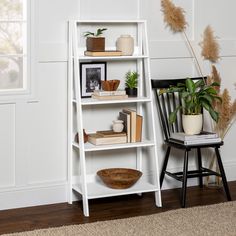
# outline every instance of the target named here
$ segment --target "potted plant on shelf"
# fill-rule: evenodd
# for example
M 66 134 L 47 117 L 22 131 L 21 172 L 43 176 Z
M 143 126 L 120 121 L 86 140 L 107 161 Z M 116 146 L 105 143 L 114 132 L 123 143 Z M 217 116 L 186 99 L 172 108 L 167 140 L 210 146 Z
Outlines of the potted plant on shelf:
M 133 96 L 133 97 L 137 96 L 137 92 L 138 76 L 139 76 L 137 72 L 133 71 L 133 72 L 130 71 L 126 73 L 125 78 L 125 83 L 126 89 L 125 87 L 126 93 L 129 96 Z
M 86 40 L 86 45 L 87 51 L 105 51 L 105 37 L 101 37 L 103 33 L 103 32 L 107 30 L 106 28 L 99 28 L 95 33 L 88 31 L 84 33 L 84 36 L 87 37 Z
M 170 112 L 169 121 L 171 124 L 175 122 L 177 115 L 178 110 L 182 108 L 182 123 L 185 134 L 198 134 L 201 132 L 203 124 L 203 118 L 202 111 L 203 113 L 203 108 L 208 111 L 212 119 L 217 123 L 219 118 L 219 113 L 213 109 L 213 105 L 217 100 L 221 102 L 221 98 L 217 95 L 217 91 L 214 87 L 219 87 L 219 83 L 215 82 L 207 85 L 203 79 L 194 82 L 189 78 L 185 80 L 185 83 L 178 83 L 177 86 L 171 86 L 170 88 L 166 89 L 160 91 L 160 94 L 171 92 L 178 92 L 183 103 L 177 107 L 171 114 Z

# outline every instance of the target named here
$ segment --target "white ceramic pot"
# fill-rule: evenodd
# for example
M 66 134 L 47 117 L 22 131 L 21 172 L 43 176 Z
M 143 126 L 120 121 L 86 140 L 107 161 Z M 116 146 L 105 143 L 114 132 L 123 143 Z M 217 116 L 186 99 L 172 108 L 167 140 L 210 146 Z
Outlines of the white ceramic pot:
M 129 35 L 121 35 L 117 40 L 116 44 L 116 48 L 118 51 L 122 51 L 122 55 L 127 55 L 125 56 L 133 55 L 134 49 L 134 41 L 133 37 L 132 37 Z
M 198 134 L 202 131 L 203 121 L 203 116 L 202 114 L 196 115 L 184 115 L 183 113 L 182 118 L 182 123 L 184 132 L 189 135 Z
M 124 127 L 123 122 L 123 120 L 116 120 L 114 121 L 113 122 L 113 131 L 119 133 L 117 132 L 122 132 Z

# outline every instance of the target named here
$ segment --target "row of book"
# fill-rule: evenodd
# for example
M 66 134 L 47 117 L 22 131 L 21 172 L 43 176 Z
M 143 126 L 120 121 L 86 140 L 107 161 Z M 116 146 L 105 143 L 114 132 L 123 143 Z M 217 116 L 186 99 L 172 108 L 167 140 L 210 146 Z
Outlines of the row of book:
M 170 141 L 176 142 L 182 144 L 187 145 L 202 144 L 217 143 L 221 142 L 221 138 L 215 133 L 206 131 L 202 131 L 200 134 L 192 135 L 188 135 L 182 132 L 171 133 L 170 137 Z
M 119 112 L 119 119 L 124 121 L 124 127 L 123 132 L 118 133 L 111 130 L 101 131 L 97 131 L 96 133 L 90 134 L 88 136 L 88 141 L 93 144 L 96 145 L 106 145 L 113 144 L 130 143 L 141 142 L 142 140 L 142 132 L 143 118 L 140 114 L 139 116 L 136 111 L 131 109 L 121 109 L 123 110 Z

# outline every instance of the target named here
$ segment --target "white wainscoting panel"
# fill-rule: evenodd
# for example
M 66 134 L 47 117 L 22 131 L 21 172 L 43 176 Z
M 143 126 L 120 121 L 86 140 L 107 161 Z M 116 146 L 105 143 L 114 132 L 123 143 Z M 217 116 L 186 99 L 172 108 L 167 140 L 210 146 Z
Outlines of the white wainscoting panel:
M 0 105 L 0 128 L 1 132 L 0 139 L 0 189 L 6 187 L 10 187 L 15 185 L 15 104 L 7 104 L 3 105 Z

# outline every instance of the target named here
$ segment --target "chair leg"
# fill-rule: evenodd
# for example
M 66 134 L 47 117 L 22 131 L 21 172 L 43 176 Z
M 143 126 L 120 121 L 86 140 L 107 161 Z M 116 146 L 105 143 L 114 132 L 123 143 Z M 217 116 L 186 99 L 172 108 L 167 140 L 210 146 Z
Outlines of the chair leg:
M 200 173 L 202 169 L 202 162 L 201 149 L 199 148 L 197 148 L 197 152 L 198 164 L 198 169 Z M 199 185 L 201 189 L 203 186 L 203 177 L 201 176 L 199 176 Z
M 168 146 L 165 156 L 161 172 L 160 179 L 160 187 L 162 187 L 163 182 L 165 174 L 165 173 L 167 166 L 168 161 L 171 148 L 172 147 Z
M 227 198 L 228 202 L 229 201 L 233 200 L 231 198 L 230 192 L 229 190 L 227 181 L 223 165 L 219 151 L 219 149 L 217 148 L 215 148 L 216 155 L 219 167 L 220 173 L 221 175 L 224 188 Z
M 181 206 L 183 208 L 185 207 L 186 199 L 187 182 L 188 166 L 188 150 L 186 150 L 185 153 L 184 160 L 183 175 L 182 190 Z

